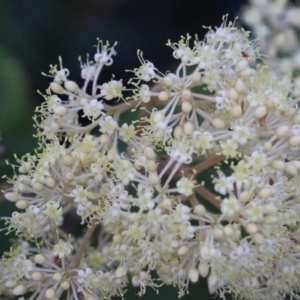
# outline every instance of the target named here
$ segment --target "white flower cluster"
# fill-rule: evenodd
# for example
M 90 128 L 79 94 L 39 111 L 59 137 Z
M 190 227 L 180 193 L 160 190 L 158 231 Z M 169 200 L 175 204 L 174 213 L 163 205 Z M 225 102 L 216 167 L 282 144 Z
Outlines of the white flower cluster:
M 174 73 L 162 74 L 138 52 L 141 66 L 132 71 L 132 96 L 126 98 L 126 102 L 114 106 L 107 104 L 113 99 L 124 99 L 122 81 L 114 80 L 98 86 L 98 77 L 103 67 L 112 63 L 114 49 L 100 43 L 94 61 L 82 66 L 83 87 L 68 79 L 69 71 L 61 66 L 50 68 L 53 80 L 35 119 L 40 145 L 35 155 L 28 154 L 17 160 L 20 174 L 11 179 L 12 189 L 6 192 L 5 197 L 23 211 L 13 213 L 6 221 L 6 229 L 35 244 L 24 251 L 20 245 L 3 256 L 2 263 L 3 293 L 18 296 L 28 293 L 27 299 L 55 299 L 79 300 L 108 299 L 114 296 L 123 295 L 129 282 L 144 294 L 147 287 L 157 288 L 163 283 L 178 286 L 180 298 L 187 292 L 189 283 L 198 281 L 200 276 L 206 277 L 210 293 L 217 293 L 224 298 L 229 292 L 237 299 L 284 299 L 286 295 L 297 300 L 300 281 L 300 187 L 300 113 L 297 108 L 297 101 L 291 93 L 291 86 L 282 81 L 260 62 L 256 43 L 248 40 L 249 33 L 237 28 L 224 17 L 223 23 L 216 29 L 209 28 L 204 41 L 195 40 L 192 46 L 190 35 L 176 43 L 168 42 L 179 65 Z M 119 115 L 137 106 L 137 100 L 139 107 L 136 119 L 120 125 Z M 76 220 L 87 227 L 84 233 L 72 232 Z M 81 110 L 91 122 L 82 127 L 78 114 Z M 210 179 L 200 173 L 211 167 L 215 175 Z M 125 152 L 119 151 L 124 142 L 128 146 Z M 212 189 L 208 188 L 210 181 L 215 185 Z

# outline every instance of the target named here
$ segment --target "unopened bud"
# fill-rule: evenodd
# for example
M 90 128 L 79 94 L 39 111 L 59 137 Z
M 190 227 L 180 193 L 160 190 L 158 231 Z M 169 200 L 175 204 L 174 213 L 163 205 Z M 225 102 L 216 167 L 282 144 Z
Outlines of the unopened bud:
M 192 109 L 192 105 L 190 104 L 191 103 L 186 101 L 182 103 L 181 108 L 182 112 L 186 114 L 189 114 L 190 113 Z
M 68 108 L 62 105 L 58 105 L 60 106 L 56 106 L 54 109 L 54 113 L 57 115 L 62 116 L 67 114 L 69 110 L 68 109 Z
M 68 90 L 68 91 L 73 93 L 77 91 L 79 88 L 77 84 L 73 81 L 66 81 L 64 84 L 66 90 Z
M 211 124 L 217 129 L 221 129 L 225 127 L 225 123 L 220 119 L 219 118 L 215 118 L 211 120 Z
M 64 91 L 63 87 L 59 84 L 55 82 L 53 82 L 50 84 L 50 88 L 54 93 L 59 94 L 65 93 L 64 92 Z
M 278 127 L 275 131 L 275 135 L 278 139 L 279 138 L 285 137 L 289 129 L 289 127 L 285 125 Z
M 192 122 L 190 121 L 188 121 L 184 123 L 183 128 L 184 132 L 188 135 L 192 134 L 194 130 L 194 126 Z
M 15 204 L 18 209 L 23 209 L 21 210 L 28 208 L 30 204 L 29 201 L 25 200 L 20 200 L 15 203 L 17 204 Z
M 191 99 L 192 95 L 191 91 L 186 89 L 187 90 L 183 90 L 181 94 L 181 97 L 186 100 L 187 100 Z
M 169 98 L 170 97 L 168 92 L 164 91 L 161 91 L 160 93 L 159 91 L 158 98 L 160 101 L 167 101 Z
M 254 115 L 254 116 L 256 119 L 260 119 L 266 116 L 266 115 L 268 111 L 266 107 L 264 106 L 260 106 L 262 107 L 259 107 L 255 110 Z
M 190 250 L 189 247 L 188 247 L 184 245 L 185 246 L 181 246 L 178 250 L 178 252 L 177 250 L 178 255 L 182 256 L 186 255 L 189 251 Z
M 198 282 L 199 278 L 199 274 L 198 270 L 194 267 L 192 268 L 188 271 L 188 276 L 191 282 L 195 283 Z

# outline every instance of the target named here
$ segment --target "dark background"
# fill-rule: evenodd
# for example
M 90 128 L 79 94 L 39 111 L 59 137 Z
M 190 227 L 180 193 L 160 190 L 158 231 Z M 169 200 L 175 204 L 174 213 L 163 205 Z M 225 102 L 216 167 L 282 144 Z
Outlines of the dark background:
M 58 64 L 58 56 L 62 56 L 64 67 L 69 69 L 71 73 L 70 79 L 77 80 L 80 84 L 80 71 L 78 59 L 79 54 L 85 62 L 85 53 L 90 53 L 92 59 L 95 52 L 96 38 L 110 41 L 111 44 L 118 40 L 117 53 L 113 65 L 105 69 L 100 78 L 101 82 L 110 80 L 113 73 L 117 79 L 123 78 L 125 84 L 128 80 L 131 73 L 126 73 L 124 69 L 132 69 L 140 65 L 136 54 L 138 49 L 143 50 L 145 59 L 154 63 L 157 68 L 163 72 L 171 69 L 174 63 L 171 48 L 165 45 L 168 39 L 174 42 L 179 40 L 181 35 L 188 33 L 193 36 L 197 33 L 200 40 L 208 30 L 201 26 L 219 26 L 222 21 L 222 16 L 227 13 L 232 21 L 246 1 L 242 0 L 106 0 L 53 0 L 49 1 L 37 0 L 0 0 L 0 126 L 3 150 L 0 175 L 11 173 L 10 167 L 5 166 L 4 159 L 8 159 L 13 163 L 12 155 L 16 152 L 19 156 L 33 150 L 36 142 L 33 138 L 32 117 L 35 107 L 44 100 L 37 92 L 37 89 L 44 93 L 51 79 L 41 76 L 41 72 L 48 72 L 50 64 Z M 219 299 L 208 296 L 205 280 L 204 281 L 196 285 L 191 285 L 190 294 L 183 297 L 184 300 L 191 299 Z M 164 287 L 158 295 L 151 290 L 141 299 L 177 299 L 177 290 L 169 287 Z M 0 201 L 0 207 L 1 215 L 10 215 L 12 207 Z M 0 253 L 9 247 L 2 233 L 0 239 Z M 130 290 L 125 299 L 140 299 L 136 296 L 137 290 Z M 4 180 L 1 188 L 6 189 Z

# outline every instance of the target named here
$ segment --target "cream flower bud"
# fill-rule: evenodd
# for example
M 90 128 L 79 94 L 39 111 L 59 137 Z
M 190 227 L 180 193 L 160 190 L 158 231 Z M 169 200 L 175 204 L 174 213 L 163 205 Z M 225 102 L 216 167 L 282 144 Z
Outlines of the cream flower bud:
M 119 278 L 125 276 L 127 272 L 125 268 L 123 266 L 119 266 L 116 271 L 116 277 Z
M 203 259 L 208 259 L 210 255 L 210 250 L 208 246 L 204 245 L 200 247 L 200 254 Z
M 190 113 L 192 109 L 192 104 L 191 106 L 190 102 L 184 101 L 181 106 L 181 109 L 183 113 L 188 114 Z
M 36 182 L 32 184 L 32 188 L 36 191 L 43 191 L 44 189 L 44 185 L 43 184 L 39 182 Z
M 168 199 L 165 199 L 161 202 L 160 207 L 161 207 L 167 210 L 170 210 L 172 206 L 172 202 L 171 200 L 167 198 Z
M 172 77 L 168 76 L 167 76 L 163 78 L 163 82 L 165 85 L 170 87 L 171 86 L 174 84 L 174 79 Z
M 63 281 L 62 283 L 61 281 L 60 288 L 65 291 L 69 289 L 70 285 L 71 284 L 67 281 Z
M 300 136 L 291 136 L 288 140 L 288 144 L 292 147 L 298 146 L 300 143 Z
M 225 123 L 220 119 L 219 118 L 215 118 L 211 120 L 211 124 L 217 129 L 221 129 L 225 127 Z
M 65 175 L 66 180 L 71 181 L 73 180 L 75 176 L 74 175 L 73 173 L 69 172 L 68 171 Z
M 209 266 L 208 264 L 204 262 L 200 262 L 198 266 L 198 270 L 200 275 L 204 278 L 208 275 L 209 270 Z
M 29 201 L 25 200 L 20 200 L 15 203 L 17 204 L 15 204 L 18 209 L 25 209 L 29 207 L 30 203 Z
M 218 240 L 220 240 L 224 238 L 223 230 L 219 228 L 214 228 L 213 233 L 214 237 Z
M 275 135 L 278 139 L 279 138 L 285 137 L 289 129 L 289 127 L 285 125 L 278 127 L 275 131 Z
M 190 121 L 188 121 L 184 123 L 183 128 L 184 132 L 188 135 L 192 134 L 194 130 L 194 126 L 192 122 Z
M 203 205 L 199 204 L 195 206 L 193 210 L 194 214 L 198 215 L 199 216 L 204 216 L 206 213 L 206 209 Z
M 155 161 L 151 160 L 150 159 L 147 163 L 147 170 L 150 172 L 155 172 L 157 169 L 157 165 Z
M 55 290 L 52 288 L 48 288 L 45 293 L 45 297 L 46 299 L 50 299 L 50 300 L 54 298 L 55 296 Z
M 199 72 L 195 72 L 192 74 L 192 78 L 191 78 L 193 83 L 197 83 L 200 82 L 201 78 L 201 73 Z
M 50 188 L 54 188 L 56 185 L 56 184 L 55 180 L 51 177 L 47 177 L 45 180 L 45 185 Z
M 272 147 L 273 146 L 271 142 L 266 142 L 264 143 L 263 144 L 263 150 L 266 152 L 270 151 L 270 150 Z
M 81 98 L 79 103 L 80 103 L 81 106 L 85 106 L 85 105 L 90 103 L 90 100 L 85 98 Z
M 253 223 L 248 223 L 245 227 L 246 231 L 250 234 L 253 234 L 257 232 L 258 230 L 257 225 Z
M 56 106 L 54 109 L 54 113 L 57 115 L 62 116 L 67 114 L 69 110 L 68 108 L 62 105 L 58 105 L 60 106 Z
M 160 93 L 159 91 L 158 98 L 160 101 L 167 101 L 170 97 L 169 93 L 165 91 L 161 91 Z
M 73 160 L 71 156 L 67 155 L 66 155 L 64 156 L 63 157 L 63 162 L 65 166 L 70 167 L 73 165 Z
M 99 139 L 100 143 L 102 144 L 106 144 L 109 140 L 109 135 L 105 133 L 101 135 Z
M 271 215 L 275 215 L 277 213 L 277 209 L 276 207 L 273 203 L 269 203 L 269 204 L 264 205 L 263 209 L 266 214 Z
M 235 88 L 231 88 L 229 91 L 229 97 L 232 101 L 236 101 L 239 97 L 239 95 L 236 89 Z
M 130 213 L 127 217 L 129 221 L 134 222 L 138 221 L 139 220 L 141 216 L 137 213 Z
M 20 195 L 18 193 L 12 192 L 8 192 L 4 194 L 4 196 L 8 201 L 15 202 L 19 200 L 20 199 Z
M 274 168 L 276 170 L 283 170 L 285 166 L 285 163 L 282 161 L 278 160 L 274 160 L 274 162 L 273 160 L 271 164 L 272 168 Z
M 297 170 L 295 166 L 293 164 L 288 162 L 288 163 L 285 164 L 284 171 L 287 175 L 292 176 L 298 175 L 297 174 Z
M 242 109 L 240 105 L 235 105 L 232 109 L 232 110 L 231 112 L 233 117 L 235 118 L 239 118 L 242 114 Z
M 224 235 L 228 237 L 233 235 L 234 231 L 231 226 L 227 225 L 226 225 L 223 230 L 224 234 Z
M 13 289 L 12 294 L 16 296 L 22 295 L 26 293 L 27 291 L 26 287 L 23 285 L 21 284 L 17 286 Z
M 254 116 L 256 119 L 260 119 L 266 116 L 266 115 L 268 111 L 266 107 L 264 106 L 260 106 L 262 107 L 259 107 L 255 110 L 254 115 Z
M 257 72 L 253 69 L 251 68 L 247 68 L 243 70 L 242 69 L 239 73 L 238 71 L 238 77 L 241 77 L 239 78 L 245 79 L 249 77 L 254 75 Z
M 275 216 L 268 216 L 264 217 L 264 222 L 267 224 L 276 224 L 278 222 L 278 218 Z
M 64 92 L 64 91 L 63 87 L 59 84 L 55 82 L 53 82 L 50 84 L 50 88 L 54 93 L 59 94 L 63 94 Z
M 264 239 L 263 235 L 258 232 L 257 232 L 253 234 L 252 237 L 253 241 L 258 244 L 263 244 L 265 241 L 265 237 Z
M 240 79 L 238 79 L 235 84 L 235 89 L 239 94 L 243 94 L 245 91 L 245 86 L 244 82 Z
M 212 273 L 210 273 L 210 274 L 207 280 L 208 280 L 208 284 L 209 292 L 212 293 L 215 291 L 216 286 L 218 282 L 218 278 L 217 275 L 216 275 Z
M 191 99 L 192 95 L 191 91 L 186 89 L 182 91 L 181 96 L 183 99 L 187 100 Z
M 5 283 L 5 287 L 10 289 L 16 287 L 17 283 L 16 281 L 12 280 L 7 280 Z
M 41 281 L 43 278 L 43 274 L 40 272 L 33 272 L 31 275 L 31 279 L 35 281 Z
M 34 256 L 33 260 L 37 263 L 42 265 L 48 260 L 45 258 L 46 257 L 40 254 L 38 254 Z
M 175 138 L 179 140 L 180 140 L 182 136 L 184 131 L 183 132 L 183 127 L 179 125 L 174 129 L 173 135 L 174 133 L 174 138 Z
M 57 282 L 60 282 L 62 278 L 62 275 L 59 273 L 55 273 L 52 275 L 52 279 Z
M 260 190 L 258 194 L 259 198 L 264 199 L 268 198 L 271 194 L 271 189 L 267 188 L 264 188 Z
M 177 254 L 181 256 L 182 256 L 186 255 L 189 251 L 190 250 L 189 247 L 188 247 L 184 245 L 185 246 L 182 246 L 178 249 Z
M 293 116 L 291 120 L 291 122 L 293 125 L 300 124 L 300 114 L 297 114 Z
M 194 267 L 192 268 L 188 271 L 188 276 L 191 282 L 195 283 L 198 282 L 199 278 L 199 274 L 198 270 Z
M 242 203 L 246 203 L 245 202 L 249 201 L 250 197 L 250 196 L 249 192 L 245 191 L 244 191 L 240 193 L 239 195 L 239 199 Z
M 149 183 L 154 186 L 157 186 L 155 185 L 159 184 L 160 180 L 156 172 L 155 173 L 153 172 L 149 174 L 148 177 Z
M 77 92 L 77 91 L 79 88 L 77 84 L 73 81 L 66 81 L 64 84 L 65 89 L 72 93 Z
M 121 234 L 117 234 L 113 236 L 113 242 L 116 244 L 121 244 L 121 243 L 123 239 L 122 235 Z
M 145 146 L 144 153 L 145 155 L 148 160 L 155 160 L 156 158 L 156 154 L 152 147 L 147 146 L 146 148 Z
M 165 112 L 163 111 L 158 111 L 154 113 L 153 118 L 153 122 L 156 123 L 163 121 L 165 118 Z

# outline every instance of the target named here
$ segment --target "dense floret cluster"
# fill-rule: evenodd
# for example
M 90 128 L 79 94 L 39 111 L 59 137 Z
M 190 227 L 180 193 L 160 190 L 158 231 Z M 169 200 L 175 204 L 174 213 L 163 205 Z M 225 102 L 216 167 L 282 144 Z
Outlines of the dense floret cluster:
M 75 299 L 96 300 L 124 294 L 129 283 L 138 288 L 143 295 L 147 287 L 158 288 L 164 283 L 178 286 L 180 297 L 187 293 L 189 282 L 198 282 L 199 276 L 207 277 L 209 291 L 224 296 L 228 292 L 238 299 L 284 299 L 286 294 L 296 299 L 300 280 L 300 234 L 298 225 L 300 212 L 300 114 L 297 108 L 297 102 L 286 79 L 282 81 L 261 61 L 256 39 L 249 42 L 249 32 L 239 29 L 225 17 L 220 27 L 213 29 L 209 27 L 204 41 L 192 40 L 189 34 L 176 43 L 168 42 L 179 65 L 174 73 L 162 73 L 138 51 L 140 66 L 131 71 L 133 75 L 128 87 L 115 78 L 108 82 L 99 84 L 99 75 L 103 67 L 112 65 L 115 49 L 100 41 L 93 61 L 81 65 L 82 86 L 71 80 L 69 70 L 61 66 L 51 66 L 50 75 L 52 79 L 43 104 L 36 109 L 35 122 L 39 146 L 34 155 L 27 154 L 17 159 L 16 176 L 9 181 L 14 185 L 4 196 L 19 209 L 6 219 L 6 229 L 17 234 L 19 238 L 18 245 L 3 257 L 1 267 L 2 293 L 31 299 Z M 132 110 L 133 120 L 121 124 L 120 115 Z M 86 227 L 76 232 L 70 230 L 76 221 Z M 202 172 L 210 167 L 213 171 L 213 178 L 203 176 Z M 81 115 L 90 121 L 83 126 Z

